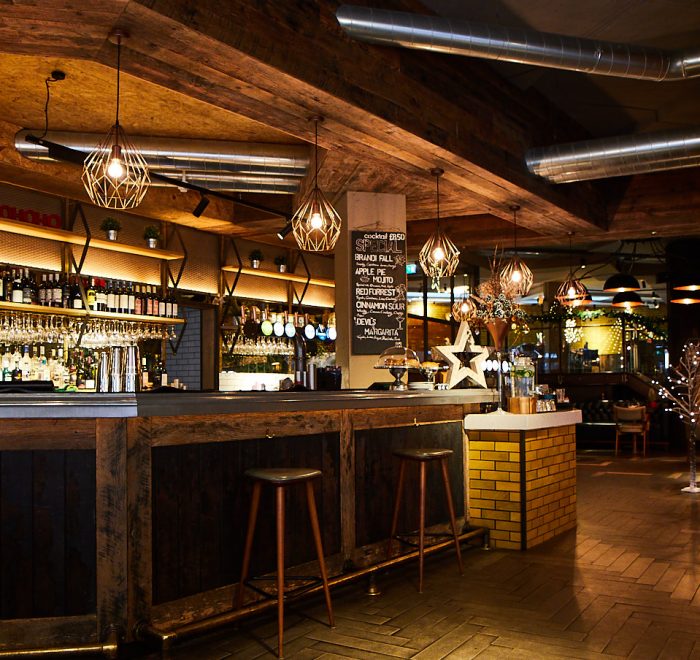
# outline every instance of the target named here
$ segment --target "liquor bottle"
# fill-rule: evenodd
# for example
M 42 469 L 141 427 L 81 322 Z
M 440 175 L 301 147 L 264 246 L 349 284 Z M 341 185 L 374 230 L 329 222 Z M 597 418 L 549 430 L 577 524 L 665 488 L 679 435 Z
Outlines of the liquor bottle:
M 71 288 L 71 302 L 70 307 L 74 309 L 84 309 L 83 300 L 80 289 L 80 281 L 78 277 L 75 277 L 74 280 L 73 285 Z
M 143 314 L 142 309 L 142 301 L 143 303 L 141 289 L 140 285 L 135 285 L 134 314 L 139 315 Z
M 23 303 L 23 284 L 20 270 L 13 270 L 12 297 L 12 303 Z
M 160 361 L 160 356 L 156 353 L 152 369 L 151 379 L 154 388 L 160 387 L 162 383 L 162 377 L 163 369 L 162 365 Z
M 6 300 L 5 295 L 5 272 L 3 271 L 4 272 L 0 272 L 0 300 Z
M 23 297 L 22 302 L 25 304 L 32 304 L 33 292 L 32 279 L 30 278 L 29 269 L 24 269 L 24 275 L 21 281 L 22 283 L 22 295 Z
M 47 279 L 47 275 L 43 272 L 41 282 L 39 286 L 38 293 L 38 304 L 42 306 L 46 306 L 46 301 L 47 283 L 46 285 Z
M 14 367 L 11 374 L 11 382 L 22 382 L 22 370 L 20 366 L 20 360 L 16 359 L 14 362 Z
M 62 288 L 60 280 L 60 276 L 57 272 L 53 275 L 52 290 L 52 306 L 58 308 L 62 307 Z
M 106 303 L 108 312 L 115 312 L 116 310 L 115 294 L 114 287 L 114 283 L 110 280 L 107 284 Z
M 128 301 L 127 310 L 129 314 L 135 314 L 136 301 L 136 297 L 134 289 L 134 285 L 132 283 L 128 283 L 127 290 L 127 297 Z
M 12 301 L 12 296 L 11 292 L 12 288 L 12 280 L 11 275 L 9 271 L 5 271 L 3 274 L 3 300 L 8 301 Z
M 147 364 L 147 358 L 142 356 L 141 361 L 141 369 L 142 389 L 149 389 L 151 386 L 150 376 Z
M 146 315 L 151 316 L 154 314 L 153 308 L 154 306 L 154 300 L 151 289 L 149 284 L 146 288 Z
M 171 291 L 166 291 L 165 304 L 165 315 L 168 319 L 173 317 L 172 309 L 173 305 L 173 297 Z
M 90 284 L 87 290 L 86 295 L 88 308 L 93 311 L 97 311 L 97 297 L 94 278 L 90 278 Z
M 61 286 L 61 306 L 64 308 L 68 308 L 72 307 L 71 300 L 71 290 L 70 279 L 68 275 L 64 275 L 62 279 Z
M 105 287 L 105 282 L 102 278 L 97 281 L 96 293 L 97 311 L 107 311 L 107 293 Z
M 162 317 L 166 317 L 166 304 L 165 295 L 164 293 L 158 296 L 158 306 L 156 315 Z
M 23 382 L 28 380 L 31 372 L 31 360 L 29 354 L 29 346 L 25 344 L 24 348 L 24 352 L 19 362 L 19 366 L 21 370 L 22 378 Z
M 119 306 L 121 314 L 129 314 L 129 294 L 126 285 L 126 281 L 121 281 L 119 291 Z
M 28 380 L 33 381 L 39 380 L 39 369 L 40 365 L 39 356 L 39 352 L 38 348 L 35 344 L 32 348 L 32 354 L 30 360 L 30 370 Z

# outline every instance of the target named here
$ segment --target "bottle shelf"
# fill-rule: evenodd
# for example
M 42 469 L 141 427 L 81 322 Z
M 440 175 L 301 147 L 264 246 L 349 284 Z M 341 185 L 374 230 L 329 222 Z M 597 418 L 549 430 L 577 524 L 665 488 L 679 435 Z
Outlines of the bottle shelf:
M 222 270 L 226 272 L 238 273 L 246 275 L 293 282 L 312 285 L 330 288 L 335 288 L 335 284 L 334 280 L 322 278 L 308 277 L 287 272 L 272 271 L 242 267 L 232 266 L 223 266 Z
M 46 227 L 23 222 L 0 218 L 0 231 L 60 242 L 83 247 L 87 240 L 86 236 L 65 230 Z M 96 248 L 110 251 L 171 261 L 185 258 L 183 253 L 162 249 L 131 245 L 103 239 L 91 237 L 89 244 L 91 248 Z
M 130 314 L 122 314 L 110 312 L 54 307 L 0 301 L 0 311 L 9 311 L 48 315 L 61 316 L 73 318 L 100 319 L 158 324 L 159 325 L 179 325 L 184 323 L 184 319 L 176 318 Z

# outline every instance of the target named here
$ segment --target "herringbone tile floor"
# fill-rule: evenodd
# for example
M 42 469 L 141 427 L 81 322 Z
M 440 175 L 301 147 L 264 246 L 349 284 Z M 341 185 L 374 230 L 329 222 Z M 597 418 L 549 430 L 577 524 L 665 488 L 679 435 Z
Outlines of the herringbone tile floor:
M 326 626 L 321 601 L 300 601 L 288 615 L 285 652 L 287 658 L 414 658 L 418 659 L 517 658 L 700 658 L 700 568 L 697 564 L 700 540 L 700 498 L 679 491 L 688 482 L 683 459 L 614 459 L 588 455 L 579 457 L 578 529 L 529 552 L 469 550 L 465 557 L 465 576 L 459 577 L 451 553 L 427 561 L 425 594 L 416 593 L 416 565 L 409 565 L 381 579 L 382 596 L 366 597 L 360 583 L 333 593 L 337 624 L 333 631 Z M 272 615 L 242 624 L 237 630 L 226 630 L 175 648 L 171 653 L 176 658 L 201 659 L 274 657 L 270 652 L 275 646 L 275 623 Z

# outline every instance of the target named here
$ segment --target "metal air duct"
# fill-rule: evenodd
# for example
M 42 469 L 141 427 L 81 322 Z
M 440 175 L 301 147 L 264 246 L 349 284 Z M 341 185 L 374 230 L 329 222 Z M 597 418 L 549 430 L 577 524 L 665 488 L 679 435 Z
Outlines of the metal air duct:
M 517 28 L 509 28 L 448 18 L 348 5 L 342 5 L 335 14 L 341 26 L 350 36 L 368 42 L 497 60 L 603 75 L 657 81 L 680 80 L 700 76 L 700 52 L 672 52 L 649 47 L 600 41 Z
M 639 174 L 657 171 L 700 166 L 700 129 L 684 129 L 636 135 L 598 139 L 531 149 L 526 152 L 526 163 L 529 171 L 553 183 L 564 183 L 592 179 Z
M 185 176 L 187 180 L 201 184 L 207 181 L 218 181 L 218 189 L 240 192 L 271 192 L 292 194 L 298 191 L 300 180 L 306 175 L 309 164 L 309 151 L 307 145 L 268 144 L 196 139 L 185 139 L 141 136 L 132 138 L 132 142 L 144 157 L 152 170 L 176 178 Z M 53 131 L 46 134 L 45 139 L 87 154 L 99 143 L 101 136 L 96 134 Z M 26 140 L 26 135 L 37 131 L 21 130 L 15 135 L 15 147 L 22 155 L 35 160 L 53 160 L 46 148 Z

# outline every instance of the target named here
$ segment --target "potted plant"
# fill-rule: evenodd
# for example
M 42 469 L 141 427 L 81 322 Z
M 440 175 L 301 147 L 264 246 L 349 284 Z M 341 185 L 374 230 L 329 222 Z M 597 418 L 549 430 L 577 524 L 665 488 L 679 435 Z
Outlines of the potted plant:
M 263 254 L 259 249 L 255 249 L 250 252 L 249 257 L 253 269 L 258 269 L 263 258 Z
M 121 228 L 120 222 L 115 218 L 108 216 L 103 221 L 101 225 L 101 230 L 105 232 L 108 240 L 113 241 L 117 241 L 118 233 Z
M 274 264 L 278 267 L 279 272 L 282 273 L 286 272 L 287 268 L 286 261 L 286 257 L 282 255 L 277 255 L 274 260 Z
M 150 225 L 146 227 L 145 226 L 143 238 L 147 241 L 148 247 L 153 249 L 157 248 L 160 237 L 160 232 L 158 226 Z

